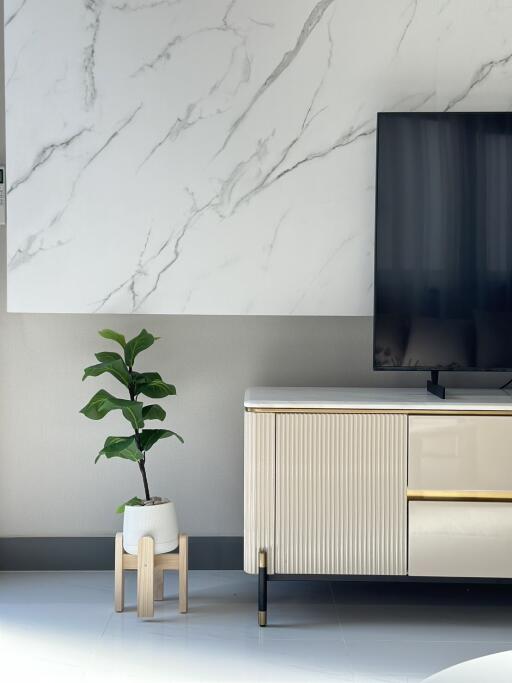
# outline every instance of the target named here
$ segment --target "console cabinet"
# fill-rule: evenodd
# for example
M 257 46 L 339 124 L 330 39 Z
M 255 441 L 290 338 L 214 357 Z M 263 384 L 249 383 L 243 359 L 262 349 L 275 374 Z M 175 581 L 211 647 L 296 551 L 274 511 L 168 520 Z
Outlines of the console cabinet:
M 258 388 L 247 390 L 245 401 L 245 470 L 244 569 L 250 573 L 265 573 L 265 579 L 318 575 L 331 576 L 512 577 L 512 399 L 507 391 L 453 391 L 444 401 L 421 390 L 345 389 L 292 389 Z

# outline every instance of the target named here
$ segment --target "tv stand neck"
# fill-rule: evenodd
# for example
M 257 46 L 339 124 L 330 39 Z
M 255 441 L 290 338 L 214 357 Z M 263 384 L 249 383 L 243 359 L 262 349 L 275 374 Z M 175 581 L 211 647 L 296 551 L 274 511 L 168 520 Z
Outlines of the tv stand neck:
M 446 391 L 444 386 L 438 383 L 439 375 L 439 371 L 435 370 L 431 370 L 431 379 L 427 381 L 427 391 L 435 395 L 441 399 L 445 399 L 446 395 Z

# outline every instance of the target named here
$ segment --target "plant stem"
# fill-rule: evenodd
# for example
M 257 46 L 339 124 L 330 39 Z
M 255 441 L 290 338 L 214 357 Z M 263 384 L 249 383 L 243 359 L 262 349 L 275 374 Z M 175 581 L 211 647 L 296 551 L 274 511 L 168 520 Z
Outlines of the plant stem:
M 150 495 L 146 472 L 145 467 L 145 453 L 144 458 L 138 461 L 139 468 L 142 476 L 146 500 L 149 501 L 151 497 Z M 139 430 L 135 428 L 134 433 L 136 443 L 140 451 L 142 452 Z M 135 394 L 132 388 L 130 386 L 129 390 L 130 400 L 136 400 Z M 133 379 L 132 371 L 132 367 L 128 368 L 130 374 Z
M 146 499 L 146 500 L 150 500 L 150 494 L 147 479 L 144 460 L 140 460 L 138 463 L 139 465 L 139 469 L 140 469 L 143 481 Z

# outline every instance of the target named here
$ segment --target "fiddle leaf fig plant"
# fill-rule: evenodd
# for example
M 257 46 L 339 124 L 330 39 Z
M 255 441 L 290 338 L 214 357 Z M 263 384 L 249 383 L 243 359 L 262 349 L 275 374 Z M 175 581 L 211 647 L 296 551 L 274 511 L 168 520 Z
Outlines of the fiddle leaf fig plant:
M 134 497 L 119 507 L 117 512 L 123 512 L 126 505 L 141 505 L 151 500 L 146 471 L 146 453 L 162 438 L 175 437 L 183 443 L 182 436 L 168 429 L 145 429 L 146 421 L 156 420 L 163 421 L 167 413 L 159 404 L 153 403 L 146 405 L 139 399 L 141 395 L 154 399 L 160 399 L 177 394 L 174 385 L 165 382 L 157 372 L 138 372 L 133 369 L 138 354 L 151 347 L 158 338 L 144 329 L 133 339 L 126 341 L 124 335 L 109 329 L 99 331 L 101 337 L 115 342 L 122 347 L 122 354 L 112 351 L 103 351 L 95 354 L 98 363 L 85 368 L 82 380 L 108 373 L 122 384 L 129 398 L 119 398 L 102 389 L 95 394 L 80 412 L 90 419 L 97 420 L 104 418 L 110 411 L 119 410 L 131 426 L 131 433 L 125 436 L 108 436 L 102 448 L 95 459 L 96 464 L 102 455 L 109 459 L 115 457 L 123 458 L 137 463 L 142 477 L 145 499 Z

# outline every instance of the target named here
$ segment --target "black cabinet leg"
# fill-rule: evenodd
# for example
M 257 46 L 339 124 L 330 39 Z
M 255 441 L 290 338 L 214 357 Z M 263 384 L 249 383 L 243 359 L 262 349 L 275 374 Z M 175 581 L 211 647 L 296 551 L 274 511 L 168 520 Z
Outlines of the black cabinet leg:
M 260 627 L 266 626 L 267 622 L 267 554 L 265 550 L 260 550 L 258 556 L 258 623 Z

